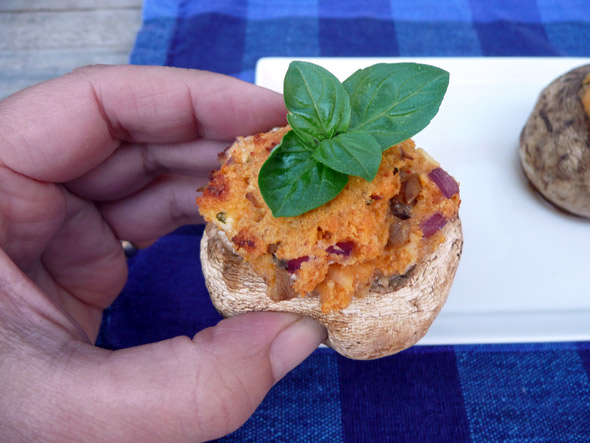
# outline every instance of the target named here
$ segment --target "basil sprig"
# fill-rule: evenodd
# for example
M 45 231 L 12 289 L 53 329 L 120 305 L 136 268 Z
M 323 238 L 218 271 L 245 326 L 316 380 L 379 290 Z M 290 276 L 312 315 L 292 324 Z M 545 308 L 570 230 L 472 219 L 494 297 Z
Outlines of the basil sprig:
M 375 178 L 380 165 L 383 151 L 413 136 L 426 127 L 438 111 L 448 86 L 449 73 L 434 66 L 412 63 L 378 64 L 357 71 L 342 83 L 332 73 L 310 62 L 294 61 L 290 65 L 284 80 L 284 101 L 289 112 L 287 119 L 292 129 L 286 134 L 261 168 L 258 181 L 261 194 L 275 217 L 297 216 L 323 205 L 337 196 L 347 184 L 349 176 L 359 176 L 370 182 Z

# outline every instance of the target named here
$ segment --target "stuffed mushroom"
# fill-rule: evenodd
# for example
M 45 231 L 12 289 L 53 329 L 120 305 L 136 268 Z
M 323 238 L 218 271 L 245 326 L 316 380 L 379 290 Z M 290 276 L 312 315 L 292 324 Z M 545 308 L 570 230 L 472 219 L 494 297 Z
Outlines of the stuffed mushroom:
M 202 269 L 214 305 L 225 317 L 256 310 L 287 311 L 309 316 L 327 327 L 327 344 L 343 355 L 355 359 L 369 359 L 387 356 L 413 345 L 425 334 L 447 298 L 461 255 L 463 240 L 458 212 L 461 201 L 458 182 L 411 139 L 436 114 L 449 82 L 449 74 L 439 68 L 411 63 L 379 64 L 360 70 L 342 83 L 323 68 L 306 62 L 292 62 L 285 78 L 285 101 L 289 125 L 259 134 L 239 138 L 220 156 L 221 168 L 211 173 L 210 182 L 196 202 L 207 224 L 201 246 Z
M 458 183 L 421 149 L 416 148 L 410 139 L 385 151 L 378 174 L 372 182 L 353 176 L 343 191 L 330 203 L 296 217 L 274 217 L 262 199 L 255 176 L 261 165 L 289 128 L 281 128 L 271 132 L 240 138 L 222 155 L 222 168 L 212 173 L 210 184 L 198 199 L 199 210 L 208 222 L 201 245 L 201 261 L 206 283 L 213 303 L 222 315 L 231 316 L 250 311 L 264 310 L 293 312 L 312 317 L 328 329 L 327 344 L 350 359 L 371 359 L 390 355 L 416 343 L 426 332 L 446 301 L 461 255 L 463 239 L 459 215 L 460 196 Z
M 522 131 L 520 138 L 520 159 L 523 171 L 531 184 L 545 199 L 567 212 L 583 217 L 590 218 L 590 64 L 572 70 L 557 78 L 542 91 L 534 108 Z

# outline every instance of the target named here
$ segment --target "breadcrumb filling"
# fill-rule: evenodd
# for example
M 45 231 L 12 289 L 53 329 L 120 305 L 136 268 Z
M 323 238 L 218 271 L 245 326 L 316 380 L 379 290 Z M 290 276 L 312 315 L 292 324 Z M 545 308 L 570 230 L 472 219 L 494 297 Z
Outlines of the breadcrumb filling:
M 590 74 L 588 74 L 584 80 L 582 84 L 581 95 L 581 100 L 586 113 L 589 119 L 590 117 Z
M 258 185 L 258 172 L 272 150 L 290 128 L 284 127 L 265 133 L 239 138 L 220 156 L 221 168 L 212 172 L 209 184 L 197 199 L 200 212 L 206 220 L 225 232 L 235 249 L 267 283 L 269 298 L 280 300 L 300 296 L 319 296 L 323 313 L 346 308 L 353 297 L 362 297 L 376 279 L 387 279 L 404 274 L 423 257 L 433 251 L 444 239 L 440 229 L 457 215 L 460 203 L 458 184 L 431 158 L 410 139 L 385 151 L 377 176 L 370 183 L 359 177 L 350 177 L 347 186 L 335 199 L 316 209 L 295 217 L 274 217 L 262 198 Z

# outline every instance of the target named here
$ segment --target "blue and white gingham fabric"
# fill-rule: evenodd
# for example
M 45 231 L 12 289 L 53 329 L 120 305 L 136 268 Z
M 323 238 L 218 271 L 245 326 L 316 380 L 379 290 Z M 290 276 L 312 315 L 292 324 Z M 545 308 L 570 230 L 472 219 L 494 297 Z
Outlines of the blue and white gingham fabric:
M 285 1 L 237 0 L 198 1 L 194 0 L 146 0 L 144 8 L 144 24 L 138 35 L 131 59 L 132 63 L 163 65 L 204 69 L 235 76 L 253 82 L 256 61 L 261 57 L 270 56 L 304 57 L 371 56 L 590 56 L 590 2 L 586 0 L 389 0 L 289 0 Z
M 478 442 L 499 441 L 522 442 L 590 442 L 590 342 L 533 344 L 415 347 L 388 358 L 366 362 L 346 360 L 329 349 L 320 349 L 272 389 L 252 418 L 240 429 L 221 441 L 334 442 Z M 417 0 L 413 1 L 307 0 L 267 1 L 257 0 L 145 0 L 143 22 L 130 58 L 132 63 L 198 68 L 227 74 L 252 82 L 257 59 L 267 56 L 311 57 L 326 56 L 573 56 L 590 58 L 590 0 Z M 202 226 L 187 226 L 172 233 L 129 260 L 130 274 L 128 283 L 117 301 L 106 311 L 97 344 L 114 349 L 165 339 L 181 334 L 190 335 L 221 320 L 209 301 L 201 273 L 198 252 Z

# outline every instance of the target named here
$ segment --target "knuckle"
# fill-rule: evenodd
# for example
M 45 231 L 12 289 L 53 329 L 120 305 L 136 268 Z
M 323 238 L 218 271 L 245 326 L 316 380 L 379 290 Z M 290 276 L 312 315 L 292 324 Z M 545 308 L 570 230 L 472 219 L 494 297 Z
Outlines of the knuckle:
M 111 66 L 104 64 L 89 64 L 74 68 L 71 72 L 70 75 L 86 77 L 94 75 L 97 73 L 109 68 Z

